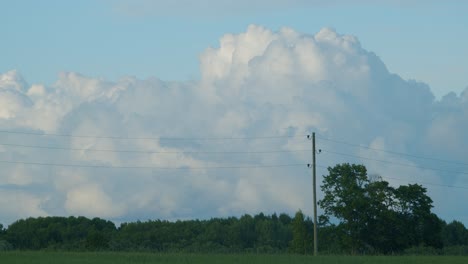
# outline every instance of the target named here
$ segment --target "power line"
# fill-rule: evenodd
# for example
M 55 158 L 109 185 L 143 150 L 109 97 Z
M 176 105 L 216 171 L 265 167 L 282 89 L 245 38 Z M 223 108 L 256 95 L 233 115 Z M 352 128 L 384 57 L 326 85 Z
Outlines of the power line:
M 191 141 L 195 141 L 199 140 L 201 141 L 232 140 L 254 140 L 269 139 L 294 138 L 303 137 L 307 135 L 282 136 L 273 136 L 239 137 L 134 137 L 112 136 L 84 135 L 61 134 L 53 133 L 26 132 L 22 131 L 12 131 L 0 130 L 0 133 L 9 134 L 19 134 L 37 136 L 53 136 L 58 137 L 81 138 L 109 139 L 128 140 L 156 140 Z
M 0 163 L 16 164 L 31 165 L 45 166 L 62 167 L 68 167 L 91 168 L 114 169 L 148 169 L 171 170 L 193 170 L 216 169 L 241 169 L 264 168 L 294 167 L 305 166 L 304 164 L 269 164 L 253 165 L 219 166 L 215 166 L 191 167 L 187 166 L 175 167 L 166 167 L 144 166 L 120 166 L 98 165 L 70 164 L 62 163 L 50 163 L 34 162 L 16 161 L 12 161 L 0 160 Z
M 17 164 L 45 166 L 68 167 L 94 168 L 113 169 L 152 169 L 171 170 L 226 169 L 242 169 L 271 168 L 303 166 L 305 164 L 268 164 L 246 165 L 231 165 L 209 166 L 194 167 L 186 166 L 173 167 L 143 166 L 122 166 L 100 165 L 73 164 L 69 163 L 57 163 L 37 162 L 0 160 L 0 163 Z M 84 148 L 72 148 L 56 146 L 47 146 L 5 143 L 0 143 L 1 146 L 56 150 L 79 151 L 110 152 L 131 153 L 154 154 L 195 154 L 199 153 L 208 154 L 258 154 L 281 153 L 304 152 L 311 151 L 307 149 L 291 150 L 269 150 L 247 151 L 158 151 L 136 150 L 124 150 Z M 136 140 L 239 140 L 287 138 L 304 137 L 299 135 L 293 136 L 274 136 L 252 137 L 205 137 L 201 138 L 189 137 L 131 137 L 109 136 L 76 135 L 68 134 L 42 133 L 35 132 L 13 131 L 0 130 L 0 133 L 39 136 L 54 136 L 59 137 L 82 138 L 115 139 L 120 139 L 125 140 L 129 139 Z
M 72 148 L 53 146 L 24 145 L 20 144 L 0 143 L 0 146 L 6 146 L 27 148 L 40 149 L 60 150 L 75 151 L 105 152 L 128 153 L 156 154 L 218 154 L 258 154 L 281 153 L 304 152 L 310 152 L 310 149 L 285 150 L 274 150 L 252 151 L 170 151 L 132 150 L 114 150 L 110 149 L 76 148 Z
M 461 189 L 468 189 L 468 187 L 464 186 L 460 186 L 450 185 L 439 184 L 427 182 L 416 182 L 418 183 L 426 185 L 430 185 L 440 187 L 454 188 Z M 381 176 L 382 178 L 395 180 L 400 181 L 404 181 L 410 183 L 411 183 L 411 181 L 403 179 L 388 177 Z
M 330 151 L 324 150 L 322 148 L 322 152 L 338 155 L 363 159 L 374 161 L 402 166 L 403 166 L 422 169 L 426 170 L 430 170 L 442 172 L 458 174 L 464 174 L 468 175 L 468 172 L 454 171 L 440 169 L 434 168 L 425 167 L 414 165 L 403 163 L 395 162 L 384 160 L 382 160 L 371 158 L 360 156 L 344 153 Z
M 399 181 L 403 181 L 409 183 L 415 182 L 416 183 L 421 184 L 434 186 L 439 187 L 453 188 L 462 189 L 468 189 L 468 186 L 464 186 L 448 185 L 433 183 L 428 182 L 412 181 L 405 179 L 396 178 L 384 176 L 379 176 L 385 179 L 390 179 Z M 325 166 L 321 166 L 317 165 L 317 167 L 327 169 L 329 168 Z
M 342 144 L 354 147 L 366 149 L 370 150 L 383 152 L 395 155 L 405 156 L 414 158 L 430 160 L 442 162 L 468 166 L 468 163 L 460 162 L 449 160 L 430 157 L 424 156 L 416 155 L 400 152 L 386 150 L 378 148 L 375 148 L 363 145 L 351 143 L 344 141 L 337 140 L 331 139 L 325 137 L 317 136 L 317 138 L 327 141 L 333 142 L 335 143 Z

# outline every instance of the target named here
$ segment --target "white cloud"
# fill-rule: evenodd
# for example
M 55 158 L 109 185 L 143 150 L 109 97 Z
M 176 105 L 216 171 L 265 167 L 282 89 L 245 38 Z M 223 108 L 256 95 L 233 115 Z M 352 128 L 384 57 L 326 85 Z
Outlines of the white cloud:
M 91 217 L 98 215 L 106 218 L 119 217 L 126 210 L 122 206 L 114 204 L 111 198 L 103 191 L 99 185 L 95 184 L 87 184 L 89 185 L 84 185 L 73 188 L 67 192 L 66 196 L 65 207 L 66 211 L 71 215 L 82 215 L 86 216 Z
M 19 73 L 15 70 L 12 70 L 0 75 L 0 89 L 4 89 L 13 90 L 24 93 L 27 89 L 28 84 L 25 81 Z
M 164 82 L 157 79 L 140 80 L 129 76 L 117 81 L 106 81 L 71 73 L 62 73 L 52 86 L 37 84 L 29 86 L 15 70 L 0 75 L 0 125 L 3 130 L 43 132 L 56 134 L 125 137 L 137 137 L 142 139 L 41 136 L 0 133 L 0 160 L 68 164 L 128 167 L 143 166 L 160 168 L 134 169 L 101 169 L 81 167 L 55 167 L 4 163 L 0 188 L 7 190 L 6 201 L 28 204 L 24 209 L 0 211 L 0 217 L 11 220 L 24 216 L 80 214 L 122 220 L 157 218 L 197 218 L 257 212 L 293 212 L 301 207 L 306 213 L 312 212 L 310 171 L 306 167 L 311 155 L 310 151 L 295 151 L 311 148 L 304 135 L 313 130 L 319 133 L 318 148 L 329 151 L 318 156 L 319 174 L 325 173 L 323 166 L 330 166 L 340 162 L 364 162 L 371 172 L 387 177 L 442 184 L 463 185 L 463 177 L 456 173 L 448 173 L 374 161 L 329 153 L 334 152 L 450 171 L 464 171 L 466 166 L 442 163 L 362 149 L 325 140 L 321 136 L 393 151 L 417 154 L 468 163 L 468 140 L 463 136 L 468 127 L 468 91 L 460 95 L 450 94 L 437 102 L 428 86 L 422 83 L 404 80 L 395 74 L 389 73 L 384 64 L 376 55 L 363 49 L 356 37 L 339 34 L 327 27 L 314 35 L 305 35 L 286 27 L 276 32 L 253 24 L 242 34 L 226 34 L 221 38 L 219 47 L 208 49 L 200 55 L 201 80 L 194 82 Z M 456 207 L 440 206 L 452 201 L 444 194 L 448 189 L 427 186 L 434 198 L 437 212 L 443 217 L 452 218 Z M 202 167 L 227 167 L 240 165 L 275 164 L 305 164 L 298 167 L 244 169 L 198 169 Z M 291 138 L 228 140 L 179 140 L 157 139 L 164 136 L 180 138 L 247 137 L 298 136 Z M 262 151 L 266 150 L 293 150 L 293 153 L 209 153 L 223 151 Z M 4 143 L 39 146 L 46 148 L 15 147 Z M 456 194 L 460 201 L 467 199 L 467 194 L 461 192 Z M 21 195 L 11 196 L 12 190 L 16 190 Z
M 16 91 L 12 90 L 2 89 L 0 92 L 1 96 L 0 103 L 2 106 L 0 112 L 0 118 L 6 120 L 15 118 L 20 116 L 23 109 L 29 107 L 31 103 L 26 96 Z
M 0 215 L 2 222 L 4 221 L 8 224 L 21 218 L 26 218 L 32 216 L 46 216 L 49 214 L 41 206 L 47 201 L 47 197 L 42 197 L 26 192 L 22 190 L 10 190 L 0 189 L 0 206 L 2 209 Z

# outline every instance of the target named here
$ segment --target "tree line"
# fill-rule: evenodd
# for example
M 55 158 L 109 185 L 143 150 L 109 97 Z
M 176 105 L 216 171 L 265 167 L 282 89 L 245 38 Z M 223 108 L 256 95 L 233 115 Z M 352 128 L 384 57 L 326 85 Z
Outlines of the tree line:
M 21 219 L 4 228 L 0 223 L 0 250 L 22 250 L 123 251 L 183 252 L 232 253 L 284 253 L 309 254 L 313 252 L 313 221 L 299 210 L 293 217 L 283 213 L 268 215 L 261 213 L 252 216 L 247 214 L 240 217 L 214 218 L 207 220 L 193 220 L 175 221 L 153 220 L 124 223 L 117 227 L 113 222 L 98 218 L 74 217 L 44 217 Z M 432 202 L 423 186 L 415 184 L 404 185 L 394 188 L 387 182 L 378 177 L 368 177 L 365 166 L 352 164 L 340 164 L 328 169 L 329 174 L 324 176 L 322 188 L 325 197 L 318 203 L 325 213 L 320 217 L 318 237 L 319 243 L 319 252 L 333 254 L 401 254 L 407 252 L 419 253 L 428 251 L 437 253 L 468 254 L 468 231 L 462 223 L 457 221 L 446 223 L 431 212 Z

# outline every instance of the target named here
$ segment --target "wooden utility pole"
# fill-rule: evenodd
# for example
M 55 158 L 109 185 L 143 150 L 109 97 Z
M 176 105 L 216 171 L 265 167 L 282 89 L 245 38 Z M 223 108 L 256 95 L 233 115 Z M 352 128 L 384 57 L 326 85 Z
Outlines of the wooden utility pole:
M 313 132 L 312 135 L 312 163 L 313 191 L 313 200 L 314 220 L 314 256 L 317 256 L 318 251 L 317 230 L 317 211 L 316 190 L 316 157 L 315 136 L 315 132 Z

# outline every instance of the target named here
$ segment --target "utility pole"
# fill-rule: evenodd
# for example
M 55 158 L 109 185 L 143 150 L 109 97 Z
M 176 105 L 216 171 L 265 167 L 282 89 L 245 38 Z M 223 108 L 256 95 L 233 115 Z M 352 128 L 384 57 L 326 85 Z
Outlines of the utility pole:
M 312 171 L 313 187 L 313 200 L 314 226 L 313 230 L 314 234 L 313 233 L 314 239 L 314 256 L 317 256 L 318 252 L 318 248 L 317 229 L 317 211 L 316 190 L 316 157 L 315 136 L 315 132 L 312 132 L 312 138 L 310 134 L 306 138 L 311 139 L 312 143 L 312 166 L 308 163 L 308 167 L 312 167 Z M 320 148 L 319 150 L 319 154 L 321 152 Z
M 313 192 L 313 200 L 314 220 L 314 256 L 317 256 L 318 247 L 317 234 L 317 211 L 316 190 L 316 157 L 315 136 L 315 132 L 313 132 L 312 135 L 312 163 Z

